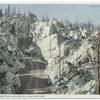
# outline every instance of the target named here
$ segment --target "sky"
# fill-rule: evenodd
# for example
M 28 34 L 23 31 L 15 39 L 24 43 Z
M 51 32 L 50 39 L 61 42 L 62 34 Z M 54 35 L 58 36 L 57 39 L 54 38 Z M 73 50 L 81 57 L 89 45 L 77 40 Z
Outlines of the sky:
M 90 20 L 91 21 L 95 24 L 100 24 L 100 5 L 92 5 L 86 4 L 88 5 L 84 4 L 85 5 L 79 4 L 12 4 L 11 7 L 12 8 L 20 9 L 22 12 L 26 12 L 30 11 L 38 16 L 38 18 L 40 18 L 44 15 L 45 16 L 49 16 L 50 18 L 54 17 L 58 19 L 59 20 L 65 19 L 69 19 L 72 22 L 77 22 L 75 21 L 82 22 L 86 22 Z M 4 4 L 0 4 L 0 8 L 7 8 L 8 5 Z

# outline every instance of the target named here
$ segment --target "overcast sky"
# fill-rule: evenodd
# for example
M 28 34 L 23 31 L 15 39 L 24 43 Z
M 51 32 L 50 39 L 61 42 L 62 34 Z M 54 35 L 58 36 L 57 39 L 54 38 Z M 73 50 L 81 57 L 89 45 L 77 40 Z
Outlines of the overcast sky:
M 47 14 L 50 18 L 53 17 L 57 18 L 59 20 L 67 18 L 68 19 L 73 22 L 77 21 L 78 20 L 80 22 L 88 22 L 86 21 L 91 20 L 93 23 L 98 24 L 100 23 L 100 7 L 99 5 L 95 5 L 95 7 L 94 7 L 91 5 L 70 5 L 64 4 L 66 5 L 62 4 L 19 4 L 17 5 L 16 3 L 15 5 L 11 5 L 11 9 L 12 8 L 16 7 L 16 9 L 20 9 L 22 11 L 26 11 L 24 12 L 30 11 L 37 15 L 39 18 L 44 15 L 45 16 L 47 16 Z M 6 8 L 8 6 L 6 5 L 0 4 L 1 9 L 2 8 Z

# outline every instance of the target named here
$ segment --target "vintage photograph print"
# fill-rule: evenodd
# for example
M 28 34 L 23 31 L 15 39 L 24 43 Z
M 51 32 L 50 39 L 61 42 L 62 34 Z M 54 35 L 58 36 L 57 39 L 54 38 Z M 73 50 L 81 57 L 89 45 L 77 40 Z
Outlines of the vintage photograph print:
M 58 94 L 58 95 L 62 94 L 66 95 L 75 95 L 79 94 L 84 95 L 100 95 L 100 5 L 84 4 L 0 4 L 0 94 L 48 94 L 53 95 Z

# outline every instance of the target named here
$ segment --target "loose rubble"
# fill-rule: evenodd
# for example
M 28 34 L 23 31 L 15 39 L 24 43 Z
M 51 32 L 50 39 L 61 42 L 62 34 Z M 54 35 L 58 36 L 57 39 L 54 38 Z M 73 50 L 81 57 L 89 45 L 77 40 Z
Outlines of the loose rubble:
M 60 26 L 56 23 L 60 23 L 56 20 L 54 19 L 47 22 L 40 22 L 36 28 L 37 35 L 39 33 L 38 30 L 41 29 L 42 33 L 40 37 L 40 39 L 38 39 L 37 44 L 38 44 L 40 48 L 44 58 L 46 59 L 48 63 L 47 67 L 46 72 L 51 80 L 52 84 L 52 88 L 55 94 L 95 94 L 96 83 L 95 82 L 95 61 L 94 57 L 95 53 L 93 53 L 94 51 L 92 47 L 93 47 L 93 41 L 90 40 L 97 38 L 96 37 L 96 35 L 94 35 L 96 31 L 92 29 L 89 31 L 85 28 L 82 30 L 81 28 L 73 30 L 72 31 L 70 26 L 69 25 L 70 29 L 69 34 L 68 32 L 66 37 L 66 31 L 64 30 L 64 26 Z M 60 43 L 60 56 L 59 53 L 59 41 Z M 51 31 L 55 29 L 58 29 L 55 31 Z M 53 29 L 54 28 L 52 26 L 57 27 Z M 45 27 L 49 26 L 48 27 L 48 28 Z M 60 35 L 57 34 L 61 33 L 60 34 Z M 60 25 L 62 25 L 61 23 Z M 41 28 L 42 26 L 42 30 Z

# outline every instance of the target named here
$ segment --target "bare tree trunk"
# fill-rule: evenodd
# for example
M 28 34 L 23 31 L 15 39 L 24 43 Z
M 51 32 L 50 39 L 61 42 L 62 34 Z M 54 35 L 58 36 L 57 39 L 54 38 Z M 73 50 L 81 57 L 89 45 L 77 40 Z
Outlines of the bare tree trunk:
M 63 69 L 62 67 L 62 74 L 64 72 L 65 60 L 64 61 L 65 57 L 64 53 L 65 51 L 65 44 L 62 46 L 64 46 L 63 55 L 63 67 L 62 65 Z
M 10 5 L 8 5 L 8 10 L 7 8 L 8 12 L 7 10 L 8 15 L 7 15 L 9 18 L 10 14 Z
M 18 13 L 18 23 L 17 36 L 17 52 L 19 52 L 19 23 L 20 11 Z
M 61 73 L 61 52 L 60 39 L 59 40 L 60 36 L 58 34 L 58 41 L 59 53 L 59 78 L 62 78 L 60 77 Z
M 60 43 L 59 46 L 59 76 L 61 73 L 61 52 Z
M 6 36 L 7 34 L 7 29 L 8 21 L 6 24 Z
M 50 36 L 50 59 L 51 57 L 51 34 Z
M 30 22 L 28 20 L 28 26 L 27 24 L 28 28 L 27 33 L 27 38 L 29 38 L 30 28 Z
M 76 57 L 76 64 L 74 65 L 77 65 L 78 61 L 77 62 L 78 54 L 78 50 L 76 50 L 76 54 L 77 52 Z M 77 42 L 78 42 L 78 41 L 77 40 Z M 77 44 L 78 46 L 78 43 Z
M 100 94 L 100 76 L 99 72 L 100 68 L 100 56 L 99 58 L 100 54 L 99 56 L 100 43 L 98 45 L 97 43 L 97 48 L 96 53 L 97 51 L 96 58 L 97 56 L 96 61 L 96 94 Z

